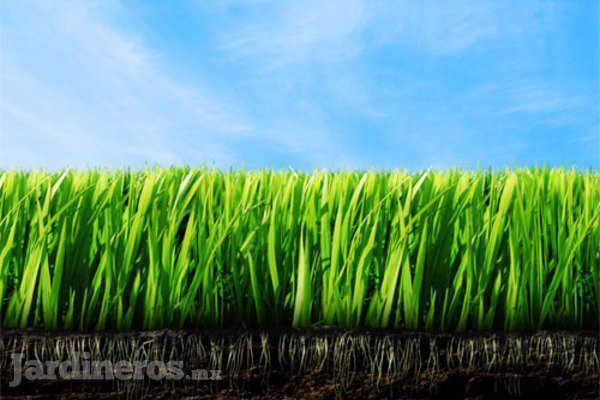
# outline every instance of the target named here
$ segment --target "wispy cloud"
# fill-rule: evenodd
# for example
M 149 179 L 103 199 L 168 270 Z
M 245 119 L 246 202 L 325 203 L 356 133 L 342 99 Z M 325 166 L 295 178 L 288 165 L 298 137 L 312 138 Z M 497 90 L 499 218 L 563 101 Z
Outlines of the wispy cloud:
M 504 12 L 495 2 L 467 1 L 455 1 L 441 2 L 433 1 L 368 2 L 364 0 L 334 1 L 325 2 L 311 0 L 307 2 L 229 1 L 219 4 L 225 9 L 243 6 L 253 17 L 238 26 L 228 26 L 221 38 L 223 46 L 239 56 L 259 58 L 270 57 L 278 61 L 273 66 L 280 66 L 289 63 L 298 63 L 320 61 L 333 61 L 341 59 L 358 57 L 366 48 L 372 48 L 388 42 L 401 42 L 437 55 L 454 54 L 464 51 L 481 41 L 498 35 Z
M 161 56 L 145 48 L 142 38 L 120 32 L 102 19 L 103 5 L 64 1 L 60 2 L 35 2 L 12 8 L 3 20 L 2 65 L 0 108 L 4 151 L 0 158 L 3 165 L 23 164 L 19 150 L 25 147 L 38 154 L 38 158 L 24 157 L 32 165 L 60 166 L 93 164 L 138 163 L 149 161 L 164 163 L 177 162 L 187 152 L 201 153 L 203 160 L 213 160 L 224 163 L 233 161 L 227 149 L 219 144 L 218 137 L 249 129 L 246 123 L 228 109 L 229 102 L 208 90 L 202 93 L 176 81 L 161 69 Z M 23 52 L 22 45 L 29 46 L 29 51 Z
M 495 36 L 498 32 L 498 19 L 497 10 L 493 3 L 477 1 L 424 1 L 420 2 L 402 1 L 392 8 L 392 12 L 384 6 L 379 15 L 384 25 L 374 25 L 382 30 L 381 36 L 390 41 L 400 41 L 409 45 L 419 47 L 423 50 L 438 55 L 456 54 L 465 51 L 480 41 Z
M 546 84 L 529 84 L 529 85 L 514 87 L 508 90 L 508 106 L 501 112 L 505 113 L 526 112 L 533 112 L 554 111 L 571 109 L 582 105 L 582 101 L 581 97 L 574 94 L 567 94 Z
M 291 63 L 303 63 L 317 61 L 333 61 L 358 54 L 361 49 L 360 29 L 368 18 L 368 10 L 362 0 L 335 1 L 327 2 L 311 0 L 307 2 L 284 2 L 268 3 L 266 8 L 264 3 L 251 3 L 250 6 L 256 6 L 263 12 L 255 14 L 260 16 L 241 23 L 238 27 L 222 34 L 221 41 L 225 49 L 240 56 L 259 58 L 269 58 L 272 68 Z
M 498 165 L 511 160 L 561 159 L 560 151 L 568 144 L 583 155 L 579 137 L 597 135 L 597 101 L 598 65 L 583 56 L 597 52 L 597 24 L 588 15 L 597 8 L 551 1 L 509 2 L 481 1 L 331 1 L 221 0 L 217 2 L 194 1 L 182 3 L 107 1 L 31 1 L 3 3 L 0 84 L 0 166 L 39 166 L 140 164 L 145 161 L 202 163 L 215 161 L 221 165 L 273 165 L 278 167 L 405 166 L 416 168 L 431 165 Z M 550 136 L 558 145 L 536 145 Z M 592 160 L 587 146 L 581 160 Z

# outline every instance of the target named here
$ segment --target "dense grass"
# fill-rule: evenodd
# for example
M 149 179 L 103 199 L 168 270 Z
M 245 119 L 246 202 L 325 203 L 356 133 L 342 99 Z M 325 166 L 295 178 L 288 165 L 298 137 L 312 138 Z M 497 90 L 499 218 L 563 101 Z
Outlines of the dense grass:
M 598 328 L 600 296 L 600 176 L 598 172 L 560 169 L 519 169 L 500 171 L 361 172 L 219 171 L 206 168 L 160 168 L 143 170 L 41 172 L 0 171 L 0 290 L 2 326 L 80 329 L 247 326 L 334 324 L 346 327 L 370 326 L 451 331 L 501 329 L 514 330 Z

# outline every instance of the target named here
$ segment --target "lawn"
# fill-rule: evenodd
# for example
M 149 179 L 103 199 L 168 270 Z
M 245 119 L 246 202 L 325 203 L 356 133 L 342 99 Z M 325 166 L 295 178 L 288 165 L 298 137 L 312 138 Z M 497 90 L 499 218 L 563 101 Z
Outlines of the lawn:
M 497 330 L 514 331 L 599 329 L 600 280 L 600 175 L 598 171 L 557 168 L 521 168 L 498 170 L 360 171 L 227 170 L 182 167 L 128 170 L 0 171 L 0 290 L 2 327 L 80 330 L 292 326 L 333 325 L 346 328 L 366 326 L 434 331 Z

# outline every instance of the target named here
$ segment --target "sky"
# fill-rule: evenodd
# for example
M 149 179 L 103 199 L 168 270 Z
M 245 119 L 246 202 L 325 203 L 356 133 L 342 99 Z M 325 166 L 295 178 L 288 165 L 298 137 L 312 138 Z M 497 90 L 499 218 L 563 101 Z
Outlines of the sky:
M 600 167 L 599 2 L 587 0 L 541 1 L 401 1 L 351 0 L 315 1 L 223 0 L 219 1 L 65 0 L 5 0 L 0 5 L 0 168 L 85 168 L 89 166 L 200 165 L 253 168 L 266 167 L 311 170 L 315 168 L 405 168 L 490 167 L 546 165 L 591 168 Z

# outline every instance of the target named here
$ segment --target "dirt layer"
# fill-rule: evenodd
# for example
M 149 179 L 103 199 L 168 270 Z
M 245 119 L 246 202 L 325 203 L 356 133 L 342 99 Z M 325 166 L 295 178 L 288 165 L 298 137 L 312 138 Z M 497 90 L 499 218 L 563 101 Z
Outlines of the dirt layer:
M 0 343 L 2 372 L 0 378 L 2 399 L 201 399 L 481 399 L 599 399 L 598 350 L 598 332 L 539 332 L 531 334 L 510 334 L 499 332 L 455 334 L 456 335 L 374 330 L 343 331 L 329 328 L 307 330 L 179 331 L 76 333 L 69 332 L 17 331 L 3 331 Z M 222 370 L 221 380 L 153 380 L 146 377 L 137 381 L 99 380 L 66 380 L 61 378 L 46 380 L 23 380 L 17 387 L 9 387 L 15 373 L 10 354 L 23 353 L 26 360 L 67 361 L 73 351 L 89 351 L 92 360 L 182 360 L 186 374 L 197 368 Z

